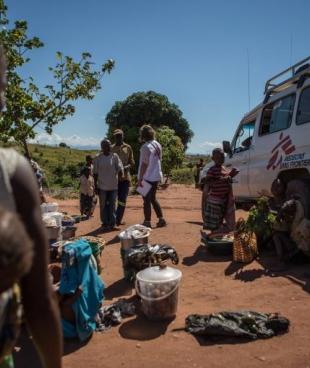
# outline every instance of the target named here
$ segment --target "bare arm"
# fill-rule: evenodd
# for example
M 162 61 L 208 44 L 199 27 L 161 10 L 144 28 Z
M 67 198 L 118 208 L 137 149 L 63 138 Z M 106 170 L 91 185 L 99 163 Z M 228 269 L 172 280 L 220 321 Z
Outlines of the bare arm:
M 115 164 L 116 170 L 122 178 L 124 175 L 124 167 L 122 163 L 122 162 L 117 154 L 115 154 Z
M 93 169 L 94 185 L 95 189 L 95 193 L 98 194 L 99 194 L 98 183 L 98 169 L 97 160 L 94 160 Z
M 141 186 L 145 172 L 147 171 L 148 165 L 148 164 L 143 162 L 141 165 L 140 170 L 140 174 L 138 180 L 138 186 Z
M 128 159 L 129 168 L 133 168 L 135 164 L 133 153 L 131 146 L 129 149 L 129 161 Z
M 11 181 L 17 209 L 29 235 L 33 241 L 35 253 L 31 270 L 21 281 L 21 288 L 26 320 L 45 368 L 61 368 L 62 346 L 62 335 L 60 325 L 60 317 L 56 297 L 51 284 L 48 271 L 48 246 L 41 218 L 41 210 L 39 204 L 39 195 L 35 178 L 31 170 L 30 166 L 22 164 L 17 169 Z
M 141 149 L 140 156 L 140 167 L 138 181 L 138 186 L 141 186 L 144 176 L 147 170 L 149 164 L 150 150 L 145 146 L 144 145 Z

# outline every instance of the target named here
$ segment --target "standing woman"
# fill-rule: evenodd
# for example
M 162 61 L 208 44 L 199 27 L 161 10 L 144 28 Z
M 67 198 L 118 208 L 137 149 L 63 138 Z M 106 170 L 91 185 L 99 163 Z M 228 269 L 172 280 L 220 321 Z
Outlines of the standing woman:
M 19 282 L 25 319 L 41 359 L 44 368 L 61 368 L 62 344 L 62 339 L 58 306 L 50 280 L 48 269 L 48 246 L 45 231 L 42 223 L 39 192 L 37 183 L 31 167 L 27 160 L 12 149 L 6 149 L 0 148 L 0 205 L 5 211 L 18 215 L 33 246 L 33 261 L 31 267 L 20 277 Z M 5 74 L 5 60 L 3 50 L 0 46 L 0 111 L 5 106 L 4 93 L 6 83 Z M 0 355 L 0 367 L 11 366 L 3 360 L 4 357 Z M 1 334 L 4 322 L 0 312 L 0 334 Z M 2 275 L 0 284 L 5 283 L 7 276 Z M 0 292 L 0 298 L 2 301 L 2 294 L 7 287 L 1 287 Z M 15 226 L 12 221 L 9 226 Z
M 155 130 L 149 125 L 143 125 L 140 130 L 140 141 L 144 143 L 140 150 L 139 170 L 138 177 L 138 186 L 143 186 L 143 181 L 147 182 L 151 185 L 151 189 L 144 198 L 144 226 L 151 227 L 151 207 L 152 205 L 158 219 L 157 227 L 163 227 L 167 225 L 163 215 L 161 207 L 156 197 L 158 183 L 162 181 L 162 171 L 161 167 L 162 153 L 162 148 L 159 142 L 155 141 Z

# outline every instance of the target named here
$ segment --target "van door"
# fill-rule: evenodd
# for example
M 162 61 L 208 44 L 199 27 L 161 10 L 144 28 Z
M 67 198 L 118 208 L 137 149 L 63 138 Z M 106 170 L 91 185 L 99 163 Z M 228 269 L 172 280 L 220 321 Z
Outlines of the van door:
M 249 159 L 250 148 L 252 143 L 253 134 L 255 125 L 255 119 L 250 121 L 245 121 L 241 123 L 232 142 L 231 149 L 232 147 L 232 153 L 231 157 L 227 158 L 226 163 L 226 167 L 234 167 L 239 170 L 239 174 L 234 178 L 234 182 L 233 187 L 234 195 L 239 198 L 246 198 L 250 196 L 249 191 L 249 181 L 248 177 Z
M 273 101 L 266 104 L 262 110 L 258 123 L 258 128 L 255 133 L 254 142 L 253 146 L 250 152 L 249 179 L 250 192 L 252 197 L 256 197 L 270 194 L 271 184 L 278 174 L 286 156 L 294 152 L 295 148 L 289 129 L 291 125 L 294 111 L 295 100 L 296 96 L 294 92 L 280 97 L 276 97 Z

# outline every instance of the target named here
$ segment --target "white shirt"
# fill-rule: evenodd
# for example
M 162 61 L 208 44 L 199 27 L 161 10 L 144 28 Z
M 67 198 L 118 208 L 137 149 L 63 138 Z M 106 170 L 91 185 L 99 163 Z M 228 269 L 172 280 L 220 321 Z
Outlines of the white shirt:
M 162 152 L 162 148 L 159 142 L 154 140 L 146 142 L 141 148 L 140 151 L 139 174 L 140 172 L 142 163 L 147 164 L 147 169 L 144 175 L 143 179 L 150 182 L 157 182 L 162 181 L 162 171 L 161 166 Z
M 80 193 L 89 196 L 94 196 L 95 190 L 94 184 L 94 180 L 93 176 L 89 175 L 88 179 L 85 175 L 82 175 L 80 178 Z

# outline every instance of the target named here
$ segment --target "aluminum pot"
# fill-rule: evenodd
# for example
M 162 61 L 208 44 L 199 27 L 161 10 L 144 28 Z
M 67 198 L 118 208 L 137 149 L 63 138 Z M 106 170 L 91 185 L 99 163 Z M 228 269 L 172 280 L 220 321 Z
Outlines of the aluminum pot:
M 132 247 L 141 245 L 148 244 L 149 234 L 146 235 L 140 238 L 134 239 L 136 238 L 125 238 L 120 236 L 121 248 L 125 250 L 132 248 Z

